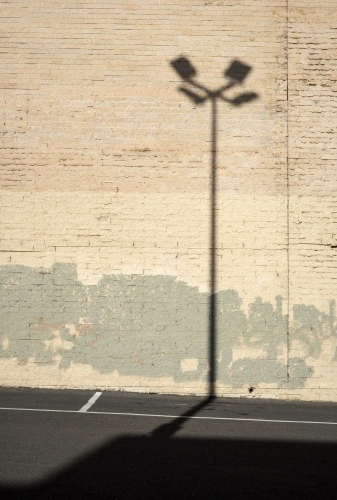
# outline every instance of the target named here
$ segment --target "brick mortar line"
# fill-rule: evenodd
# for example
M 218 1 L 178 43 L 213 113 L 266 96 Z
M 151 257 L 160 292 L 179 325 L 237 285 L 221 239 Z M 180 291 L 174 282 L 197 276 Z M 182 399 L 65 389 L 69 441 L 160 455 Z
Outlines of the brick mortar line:
M 290 312 L 290 212 L 290 197 L 289 174 L 289 0 L 287 0 L 286 9 L 286 49 L 287 65 L 286 69 L 287 75 L 286 85 L 287 93 L 287 119 L 286 132 L 287 136 L 286 138 L 287 158 L 286 162 L 287 168 L 287 237 L 287 361 L 287 382 L 289 383 L 290 376 L 289 367 L 289 345 L 290 341 L 289 336 Z

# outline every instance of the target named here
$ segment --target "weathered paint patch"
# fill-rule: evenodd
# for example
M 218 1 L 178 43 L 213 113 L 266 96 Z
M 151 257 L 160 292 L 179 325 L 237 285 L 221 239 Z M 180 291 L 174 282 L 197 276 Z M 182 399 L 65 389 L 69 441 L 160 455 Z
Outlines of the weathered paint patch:
M 192 358 L 181 359 L 180 367 L 182 372 L 195 371 L 197 370 L 198 366 L 198 359 Z
M 103 277 L 97 285 L 84 285 L 78 281 L 76 266 L 72 264 L 56 264 L 49 269 L 20 266 L 3 266 L 0 270 L 0 298 L 1 330 L 0 357 L 17 360 L 18 365 L 26 364 L 30 360 L 40 364 L 53 364 L 64 370 L 77 363 L 87 364 L 101 373 L 117 372 L 123 375 L 154 377 L 171 376 L 177 382 L 207 379 L 208 368 L 209 295 L 172 277 L 164 276 L 116 275 Z M 250 306 L 248 314 L 243 311 L 241 298 L 235 290 L 225 290 L 217 293 L 218 381 L 236 387 L 259 383 L 274 384 L 279 387 L 302 387 L 313 371 L 306 361 L 320 355 L 323 340 L 336 335 L 335 304 L 331 303 L 330 314 L 321 313 L 314 306 L 294 305 L 294 323 L 291 334 L 292 344 L 298 348 L 293 351 L 304 354 L 289 358 L 290 380 L 287 382 L 286 347 L 286 318 L 282 310 L 282 299 L 277 297 L 275 306 L 258 297 Z M 255 352 L 255 356 L 249 356 L 249 352 Z

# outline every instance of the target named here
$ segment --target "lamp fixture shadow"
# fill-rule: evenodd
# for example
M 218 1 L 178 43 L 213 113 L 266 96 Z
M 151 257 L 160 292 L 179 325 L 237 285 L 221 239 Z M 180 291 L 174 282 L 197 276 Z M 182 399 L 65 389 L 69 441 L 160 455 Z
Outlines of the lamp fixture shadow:
M 202 105 L 207 101 L 211 101 L 211 181 L 210 186 L 211 198 L 210 249 L 210 297 L 209 320 L 208 361 L 209 365 L 208 388 L 208 397 L 207 402 L 216 396 L 216 383 L 217 373 L 216 369 L 217 347 L 216 341 L 217 323 L 216 311 L 217 267 L 216 255 L 217 243 L 217 236 L 216 232 L 217 222 L 217 154 L 218 132 L 217 122 L 218 114 L 218 102 L 222 101 L 236 107 L 249 103 L 257 99 L 259 95 L 254 92 L 244 92 L 231 99 L 226 96 L 226 91 L 243 83 L 253 68 L 237 59 L 233 60 L 224 72 L 224 76 L 227 80 L 227 82 L 214 91 L 196 81 L 197 71 L 188 58 L 182 56 L 170 62 L 172 67 L 184 83 L 184 86 L 179 86 L 179 91 L 183 93 L 196 105 Z

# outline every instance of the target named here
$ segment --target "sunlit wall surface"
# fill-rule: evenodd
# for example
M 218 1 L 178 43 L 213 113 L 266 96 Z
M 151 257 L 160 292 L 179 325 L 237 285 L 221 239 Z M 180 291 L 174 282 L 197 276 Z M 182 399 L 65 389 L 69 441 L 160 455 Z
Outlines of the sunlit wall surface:
M 337 344 L 336 295 L 337 221 L 336 198 L 337 14 L 335 0 L 244 0 L 240 3 L 227 0 L 136 0 L 64 1 L 10 0 L 1 2 L 1 117 L 0 366 L 0 384 L 16 386 L 104 388 L 188 394 L 207 394 L 209 373 L 210 263 L 213 252 L 216 263 L 216 389 L 218 394 L 337 400 Z M 216 248 L 212 248 L 211 109 L 209 103 L 194 103 L 180 90 L 181 81 L 169 63 L 179 57 L 187 57 L 196 69 L 196 79 L 211 90 L 226 85 L 226 70 L 234 59 L 252 67 L 244 81 L 227 92 L 233 102 L 241 93 L 255 92 L 259 97 L 239 107 L 219 102 L 217 112 Z

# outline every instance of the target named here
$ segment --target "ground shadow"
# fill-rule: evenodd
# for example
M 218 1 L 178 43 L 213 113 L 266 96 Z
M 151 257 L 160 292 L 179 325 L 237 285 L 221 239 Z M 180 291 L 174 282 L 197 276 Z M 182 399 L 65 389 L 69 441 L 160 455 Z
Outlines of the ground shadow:
M 30 500 L 79 498 L 83 500 L 94 499 L 203 499 L 214 498 L 271 500 L 272 499 L 335 499 L 337 483 L 335 471 L 337 463 L 337 445 L 321 444 L 238 440 L 190 439 L 166 439 L 161 436 L 137 437 L 124 436 L 109 443 L 44 483 L 28 489 L 10 488 L 0 488 L 0 495 L 3 500 L 15 499 Z

